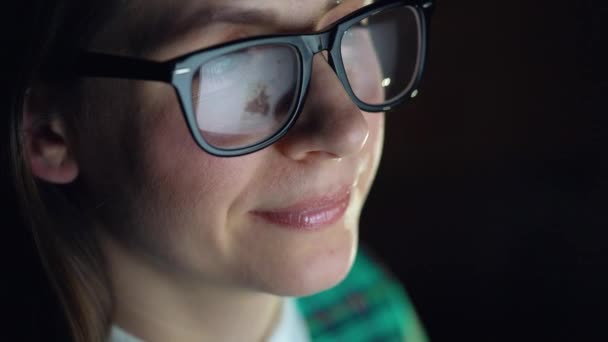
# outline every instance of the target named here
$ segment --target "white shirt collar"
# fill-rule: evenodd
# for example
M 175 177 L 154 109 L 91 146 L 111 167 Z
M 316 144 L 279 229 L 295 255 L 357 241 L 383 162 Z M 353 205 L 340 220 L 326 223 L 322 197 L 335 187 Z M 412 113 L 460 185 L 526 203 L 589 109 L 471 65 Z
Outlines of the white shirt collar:
M 307 325 L 304 319 L 298 309 L 294 298 L 286 298 L 281 311 L 281 315 L 273 332 L 267 342 L 309 342 L 310 338 Z M 108 342 L 144 342 L 144 341 L 131 335 L 123 329 L 114 324 L 112 326 Z

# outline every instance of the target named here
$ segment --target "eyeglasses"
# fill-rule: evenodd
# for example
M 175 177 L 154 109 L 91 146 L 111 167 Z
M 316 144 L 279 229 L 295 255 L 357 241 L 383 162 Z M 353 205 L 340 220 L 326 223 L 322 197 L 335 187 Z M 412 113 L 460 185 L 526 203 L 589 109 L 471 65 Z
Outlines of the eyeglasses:
M 79 76 L 120 78 L 141 80 L 160 81 L 172 84 L 177 93 L 184 116 L 194 140 L 205 151 L 216 156 L 228 157 L 249 154 L 269 146 L 285 135 L 294 124 L 302 110 L 313 69 L 313 56 L 322 51 L 328 51 L 327 60 L 353 102 L 362 110 L 368 112 L 384 112 L 418 94 L 417 87 L 421 77 L 426 53 L 428 24 L 433 5 L 432 0 L 384 0 L 364 7 L 343 18 L 324 31 L 310 34 L 261 36 L 233 41 L 197 51 L 163 62 L 89 52 L 84 52 L 78 64 Z

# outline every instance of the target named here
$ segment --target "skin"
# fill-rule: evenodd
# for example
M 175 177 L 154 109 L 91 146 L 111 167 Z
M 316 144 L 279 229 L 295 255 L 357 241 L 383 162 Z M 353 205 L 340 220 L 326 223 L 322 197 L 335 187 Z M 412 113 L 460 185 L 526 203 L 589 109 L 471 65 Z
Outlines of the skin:
M 205 153 L 194 142 L 185 123 L 176 97 L 170 86 L 161 83 L 118 80 L 85 80 L 82 94 L 84 106 L 77 106 L 77 119 L 69 122 L 58 116 L 49 122 L 44 134 L 33 132 L 27 135 L 28 155 L 33 174 L 43 181 L 60 184 L 73 184 L 83 205 L 96 224 L 93 232 L 98 237 L 105 255 L 115 301 L 113 321 L 132 334 L 147 341 L 261 340 L 274 325 L 283 296 L 303 296 L 327 289 L 342 280 L 350 269 L 356 252 L 359 215 L 377 169 L 382 147 L 384 115 L 363 113 L 353 103 L 322 55 L 316 55 L 309 92 L 301 117 L 287 136 L 268 148 L 253 154 L 236 158 L 217 158 Z M 259 25 L 224 23 L 185 31 L 173 40 L 153 48 L 142 48 L 136 52 L 148 58 L 162 60 L 236 37 L 274 32 L 313 31 L 323 27 L 364 4 L 351 1 L 329 10 L 325 1 L 185 1 L 190 5 L 209 6 L 228 3 L 237 6 L 263 6 L 276 14 L 274 23 Z M 349 188 L 352 197 L 346 213 L 338 222 L 320 230 L 308 231 L 280 228 L 251 214 L 256 210 L 276 210 L 308 199 L 321 197 Z M 91 44 L 91 49 L 109 52 L 124 51 L 124 36 L 136 37 L 144 25 L 133 25 L 145 18 L 154 18 L 165 9 L 162 1 L 135 1 L 113 19 Z M 50 106 L 49 101 L 31 96 L 25 114 L 26 123 L 36 116 L 37 108 Z

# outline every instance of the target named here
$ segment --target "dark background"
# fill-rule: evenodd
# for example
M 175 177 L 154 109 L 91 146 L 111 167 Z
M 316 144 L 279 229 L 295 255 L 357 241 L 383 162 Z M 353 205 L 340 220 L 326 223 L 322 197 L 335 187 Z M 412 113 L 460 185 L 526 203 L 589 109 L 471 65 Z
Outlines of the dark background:
M 607 133 L 608 95 L 608 5 L 606 1 L 579 0 L 571 1 L 439 1 L 433 20 L 429 59 L 418 99 L 387 115 L 386 145 L 379 173 L 362 218 L 362 239 L 376 251 L 404 283 L 433 341 L 608 341 L 608 256 L 608 176 Z

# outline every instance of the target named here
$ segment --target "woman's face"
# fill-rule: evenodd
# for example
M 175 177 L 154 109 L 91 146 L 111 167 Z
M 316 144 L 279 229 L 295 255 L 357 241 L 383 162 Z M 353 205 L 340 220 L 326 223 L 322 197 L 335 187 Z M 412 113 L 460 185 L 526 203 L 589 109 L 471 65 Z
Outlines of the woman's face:
M 87 114 L 80 115 L 74 151 L 80 170 L 78 185 L 85 205 L 100 223 L 100 233 L 107 236 L 130 255 L 178 278 L 292 296 L 304 295 L 322 290 L 339 282 L 349 270 L 357 247 L 358 218 L 379 162 L 382 147 L 384 115 L 363 113 L 353 103 L 323 56 L 315 57 L 310 87 L 301 116 L 288 134 L 274 145 L 253 154 L 234 158 L 219 158 L 203 152 L 191 137 L 174 91 L 169 84 L 135 81 L 90 79 L 85 82 L 84 95 Z M 113 53 L 129 51 L 150 59 L 163 60 L 207 46 L 241 37 L 272 33 L 318 30 L 363 5 L 365 1 L 347 1 L 336 7 L 323 0 L 228 0 L 208 1 L 184 0 L 179 2 L 139 0 L 131 2 L 119 11 L 92 42 L 90 49 Z M 229 102 L 230 98 L 217 98 L 218 103 Z

